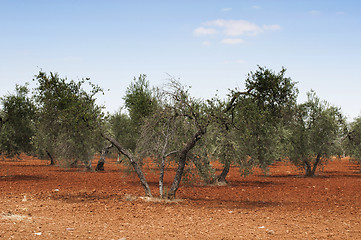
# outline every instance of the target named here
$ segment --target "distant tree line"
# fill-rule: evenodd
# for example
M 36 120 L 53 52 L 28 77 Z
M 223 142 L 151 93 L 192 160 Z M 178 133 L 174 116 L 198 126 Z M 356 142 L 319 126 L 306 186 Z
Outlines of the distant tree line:
M 292 79 L 286 76 L 286 69 L 282 68 L 279 73 L 258 65 L 258 70 L 249 73 L 245 81 L 244 89 L 230 89 L 226 98 L 196 99 L 190 95 L 188 88 L 172 77 L 163 87 L 151 87 L 144 74 L 133 80 L 127 89 L 123 99 L 125 103 L 124 108 L 113 114 L 104 114 L 104 107 L 96 104 L 97 95 L 104 94 L 101 88 L 87 79 L 76 81 L 63 79 L 57 74 L 40 71 L 35 77 L 36 86 L 32 91 L 26 86 L 17 85 L 14 93 L 1 97 L 0 122 L 0 148 L 2 156 L 18 156 L 21 152 L 44 159 L 49 159 L 51 164 L 67 167 L 82 165 L 92 171 L 92 160 L 96 152 L 102 154 L 95 170 L 99 171 L 104 170 L 105 156 L 110 151 L 115 151 L 126 160 L 138 176 L 147 196 L 153 196 L 142 168 L 144 158 L 149 157 L 159 168 L 159 193 L 162 198 L 174 198 L 184 176 L 196 172 L 207 183 L 226 183 L 227 175 L 231 166 L 238 166 L 242 175 L 250 174 L 255 167 L 263 169 L 265 174 L 269 174 L 269 166 L 278 160 L 288 161 L 305 170 L 305 176 L 314 176 L 318 167 L 324 165 L 333 156 L 349 155 L 353 160 L 361 162 L 361 116 L 348 125 L 340 109 L 318 98 L 314 91 L 310 91 L 306 102 L 298 104 L 296 100 L 298 95 L 296 84 Z M 168 164 L 176 164 L 177 168 L 171 187 L 165 188 L 163 178 Z M 211 162 L 216 159 L 224 166 L 220 175 L 216 175 Z

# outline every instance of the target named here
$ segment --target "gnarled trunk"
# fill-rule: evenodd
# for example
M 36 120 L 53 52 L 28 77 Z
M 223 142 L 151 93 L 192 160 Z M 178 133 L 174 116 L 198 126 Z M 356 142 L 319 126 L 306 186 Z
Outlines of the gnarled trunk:
M 104 168 L 105 158 L 111 147 L 112 149 L 113 145 L 114 144 L 109 144 L 111 145 L 108 145 L 102 149 L 100 158 L 97 164 L 95 171 L 104 171 Z
M 93 171 L 92 166 L 92 159 L 89 160 L 85 162 L 86 171 Z
M 304 162 L 305 166 L 305 176 L 308 177 L 312 177 L 314 176 L 321 159 L 321 154 L 317 154 L 315 162 L 312 167 L 312 164 L 305 160 Z
M 198 171 L 198 173 L 202 179 L 206 184 L 208 184 L 214 179 L 212 175 L 210 174 L 209 169 L 211 168 L 208 160 L 204 160 L 200 158 L 197 156 L 196 156 L 192 158 L 192 161 L 196 167 Z
M 134 158 L 134 157 L 129 151 L 125 149 L 113 138 L 109 136 L 102 133 L 102 136 L 114 145 L 118 150 L 121 153 L 128 158 L 131 163 L 131 164 L 138 176 L 145 191 L 146 196 L 152 197 L 150 196 L 152 196 L 150 188 L 141 169 L 138 164 L 138 163 Z
M 187 158 L 187 156 L 190 151 L 196 144 L 206 132 L 205 129 L 201 129 L 196 133 L 194 135 L 182 150 L 180 153 L 179 158 L 178 167 L 172 184 L 169 192 L 168 193 L 168 199 L 174 199 L 175 197 L 176 191 L 178 190 L 183 173 Z
M 305 176 L 308 177 L 312 176 L 312 169 L 311 164 L 307 161 L 305 159 L 304 163 L 305 171 Z
M 49 151 L 46 150 L 46 152 L 50 160 L 50 165 L 55 165 L 55 161 L 52 156 L 49 152 Z
M 229 172 L 230 168 L 230 162 L 228 161 L 226 161 L 224 165 L 224 167 L 221 174 L 218 177 L 217 175 L 216 182 L 221 183 L 227 183 L 226 178 Z

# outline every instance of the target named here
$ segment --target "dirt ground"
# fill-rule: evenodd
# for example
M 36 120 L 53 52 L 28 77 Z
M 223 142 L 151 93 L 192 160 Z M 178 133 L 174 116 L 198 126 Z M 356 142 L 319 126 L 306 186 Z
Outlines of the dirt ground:
M 64 169 L 47 165 L 50 162 L 27 157 L 20 161 L 0 160 L 0 239 L 179 239 L 361 239 L 361 176 L 358 166 L 345 159 L 334 161 L 318 172 L 318 176 L 313 178 L 302 178 L 302 172 L 289 165 L 278 163 L 271 167 L 271 176 L 265 177 L 258 170 L 254 176 L 240 177 L 237 167 L 232 168 L 228 177 L 229 184 L 225 186 L 206 186 L 199 184 L 183 183 L 178 191 L 176 200 L 171 202 L 161 201 L 142 197 L 144 192 L 136 177 L 127 173 L 122 166 L 109 159 L 104 172 L 86 172 L 81 169 Z M 145 169 L 152 191 L 156 196 L 158 185 L 156 172 Z M 171 174 L 166 176 L 166 184 L 171 184 Z M 166 169 L 172 174 L 175 169 Z

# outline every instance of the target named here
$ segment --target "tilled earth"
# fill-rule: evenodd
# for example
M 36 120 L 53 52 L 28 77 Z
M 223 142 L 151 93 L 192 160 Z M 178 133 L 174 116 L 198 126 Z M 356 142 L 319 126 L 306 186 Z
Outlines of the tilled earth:
M 227 186 L 211 186 L 203 185 L 196 181 L 191 183 L 183 183 L 177 193 L 177 199 L 173 201 L 162 201 L 156 198 L 151 199 L 142 197 L 144 192 L 136 176 L 128 173 L 122 165 L 117 164 L 109 158 L 104 172 L 86 172 L 81 169 L 65 169 L 54 166 L 48 166 L 48 161 L 39 160 L 24 156 L 22 161 L 0 160 L 0 239 L 170 239 L 361 239 L 361 178 L 360 167 L 345 159 L 332 161 L 318 172 L 318 176 L 311 178 L 302 178 L 302 172 L 287 164 L 278 163 L 271 167 L 270 176 L 265 177 L 260 171 L 256 170 L 253 176 L 241 177 L 236 167 L 231 168 Z M 145 168 L 152 191 L 156 195 L 158 187 L 158 175 L 156 171 Z M 167 168 L 166 183 L 170 184 L 174 168 Z

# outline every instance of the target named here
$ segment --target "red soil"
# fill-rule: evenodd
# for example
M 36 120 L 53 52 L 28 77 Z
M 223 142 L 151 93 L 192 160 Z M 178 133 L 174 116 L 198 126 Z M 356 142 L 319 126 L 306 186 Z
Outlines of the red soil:
M 211 186 L 182 184 L 178 192 L 176 201 L 168 202 L 142 198 L 143 190 L 136 176 L 127 174 L 122 166 L 108 160 L 105 172 L 85 172 L 81 169 L 64 169 L 47 165 L 48 162 L 27 157 L 20 161 L 0 161 L 0 239 L 186 239 L 361 239 L 361 176 L 358 166 L 345 159 L 333 161 L 313 178 L 303 178 L 300 171 L 289 165 L 278 163 L 271 167 L 271 176 L 265 178 L 258 170 L 254 176 L 240 177 L 237 167 L 232 168 L 228 177 L 229 184 L 225 186 Z M 145 168 L 149 182 L 154 194 L 158 191 L 157 179 L 159 175 Z M 166 175 L 166 184 L 171 184 L 171 175 Z

